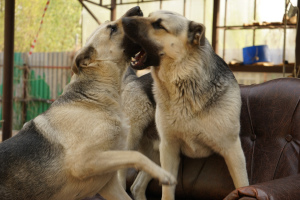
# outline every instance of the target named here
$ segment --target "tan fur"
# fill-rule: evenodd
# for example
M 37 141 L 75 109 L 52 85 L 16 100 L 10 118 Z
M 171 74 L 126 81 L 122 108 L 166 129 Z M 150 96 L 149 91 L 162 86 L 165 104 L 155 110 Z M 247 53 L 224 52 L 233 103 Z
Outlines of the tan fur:
M 204 34 L 205 30 L 204 25 L 193 22 L 173 12 L 157 11 L 142 19 L 124 19 L 122 23 L 131 28 L 124 28 L 127 35 L 133 40 L 143 47 L 147 54 L 156 54 L 159 59 L 159 65 L 151 67 L 151 73 L 154 80 L 154 96 L 157 104 L 155 118 L 160 140 L 160 159 L 162 168 L 177 176 L 181 153 L 189 157 L 196 158 L 208 156 L 215 152 L 223 156 L 227 165 L 236 188 L 248 185 L 248 181 L 245 160 L 239 136 L 240 126 L 240 116 L 241 100 L 239 87 L 227 65 L 214 53 Z M 174 200 L 175 186 L 167 187 L 163 186 L 162 199 L 167 200 Z M 130 31 L 139 28 L 140 32 Z M 160 26 L 154 26 L 160 20 Z M 149 48 L 152 44 L 156 48 Z M 144 34 L 145 38 L 139 40 Z
M 44 183 L 49 186 L 57 186 L 58 190 L 46 197 L 42 194 L 49 188 L 31 188 L 34 190 L 41 189 L 36 193 L 41 196 L 26 197 L 27 193 L 20 194 L 20 196 L 14 196 L 14 199 L 38 199 L 63 200 L 81 199 L 99 193 L 108 200 L 118 200 L 131 199 L 122 187 L 117 178 L 117 170 L 132 167 L 145 171 L 155 177 L 163 184 L 176 184 L 174 177 L 139 152 L 133 151 L 124 151 L 129 126 L 122 112 L 121 95 L 121 80 L 128 64 L 129 58 L 125 56 L 122 44 L 124 37 L 121 20 L 104 23 L 91 36 L 84 47 L 77 54 L 73 68 L 75 74 L 70 84 L 66 86 L 63 93 L 51 106 L 49 110 L 35 118 L 32 122 L 26 124 L 22 133 L 25 137 L 32 137 L 28 127 L 33 123 L 46 142 L 43 143 L 59 146 L 60 150 L 52 164 L 47 166 L 46 173 L 49 167 L 57 174 L 44 174 L 51 182 Z M 1 181 L 0 193 L 8 196 L 15 195 L 11 193 L 7 194 Z M 118 28 L 116 32 L 111 33 L 110 25 L 116 25 Z M 27 184 L 31 184 L 30 174 L 24 174 L 27 178 Z M 18 172 L 21 179 L 23 172 Z M 37 163 L 44 161 L 40 159 Z
M 66 105 L 53 107 L 48 113 L 52 118 L 45 119 L 42 115 L 33 120 L 40 126 L 44 125 L 52 129 L 48 132 L 43 133 L 51 140 L 58 140 L 64 147 L 65 151 L 65 166 L 67 170 L 68 178 L 68 182 L 63 191 L 56 195 L 54 199 L 67 199 L 69 194 L 81 192 L 76 199 L 96 194 L 98 192 L 104 197 L 111 200 L 118 199 L 130 199 L 121 187 L 116 175 L 116 171 L 122 168 L 134 167 L 148 172 L 164 184 L 174 184 L 175 182 L 170 175 L 163 171 L 143 156 L 137 152 L 123 151 L 127 135 L 128 127 L 126 119 L 122 113 L 120 93 L 121 87 L 121 81 L 126 65 L 122 49 L 118 49 L 122 38 L 124 34 L 119 34 L 120 39 L 116 38 L 112 41 L 108 39 L 109 31 L 106 23 L 100 26 L 89 39 L 86 45 L 87 46 L 96 44 L 96 55 L 86 65 L 83 74 L 76 75 L 74 82 L 93 79 L 93 81 L 98 80 L 98 84 L 91 85 L 92 89 L 89 94 L 93 99 L 97 99 L 97 103 L 85 101 L 81 102 L 75 102 Z M 66 124 L 74 124 L 71 126 L 66 126 Z M 79 123 L 81 126 L 73 126 Z M 118 27 L 120 30 L 120 23 Z

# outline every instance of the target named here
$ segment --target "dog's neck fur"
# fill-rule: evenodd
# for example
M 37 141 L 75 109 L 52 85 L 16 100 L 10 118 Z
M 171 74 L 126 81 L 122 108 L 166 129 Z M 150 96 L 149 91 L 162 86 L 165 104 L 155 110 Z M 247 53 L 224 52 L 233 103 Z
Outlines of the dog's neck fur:
M 72 78 L 71 82 L 66 86 L 63 93 L 53 104 L 58 104 L 65 101 L 60 101 L 60 98 L 63 99 L 66 97 L 76 102 L 78 98 L 83 96 L 88 102 L 93 103 L 98 103 L 102 104 L 102 101 L 105 102 L 105 99 L 109 98 L 113 103 L 114 101 L 116 105 L 121 104 L 121 90 L 122 78 L 126 68 L 126 65 L 120 66 L 116 63 L 106 61 L 106 63 L 100 62 L 95 62 L 82 69 L 79 74 L 75 74 Z M 80 92 L 84 90 L 84 93 Z
M 215 54 L 207 41 L 206 42 L 206 48 L 197 47 L 190 50 L 195 52 L 189 55 L 194 55 L 193 57 L 189 56 L 184 56 L 181 60 L 166 64 L 163 61 L 159 67 L 152 67 L 152 75 L 155 81 L 154 86 L 154 94 L 160 96 L 155 99 L 162 102 L 156 102 L 159 104 L 163 104 L 164 108 L 169 110 L 176 104 L 183 106 L 181 112 L 188 115 L 192 113 L 202 112 L 209 105 L 216 100 L 222 92 L 226 90 L 227 86 L 225 79 L 229 78 L 230 76 L 212 73 L 217 66 L 213 59 L 207 59 L 210 58 L 215 57 Z M 170 103 L 163 103 L 165 102 L 172 102 Z M 171 107 L 166 107 L 168 105 Z
M 77 74 L 77 79 L 78 81 L 83 80 L 93 80 L 93 81 L 97 86 L 101 87 L 104 85 L 110 85 L 119 95 L 121 90 L 122 78 L 124 75 L 126 67 L 125 68 L 126 64 L 121 64 L 113 62 L 106 61 L 102 61 L 100 62 L 96 62 L 92 63 L 86 68 L 78 75 Z

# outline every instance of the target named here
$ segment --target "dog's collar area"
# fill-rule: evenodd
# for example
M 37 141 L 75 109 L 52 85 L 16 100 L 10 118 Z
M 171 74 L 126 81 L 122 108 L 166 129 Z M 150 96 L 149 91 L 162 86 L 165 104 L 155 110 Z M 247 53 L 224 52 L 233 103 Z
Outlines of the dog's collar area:
M 136 54 L 134 58 L 133 56 L 131 59 L 131 67 L 135 68 L 139 68 L 143 67 L 145 62 L 147 59 L 147 55 L 145 51 L 143 50 L 142 50 Z

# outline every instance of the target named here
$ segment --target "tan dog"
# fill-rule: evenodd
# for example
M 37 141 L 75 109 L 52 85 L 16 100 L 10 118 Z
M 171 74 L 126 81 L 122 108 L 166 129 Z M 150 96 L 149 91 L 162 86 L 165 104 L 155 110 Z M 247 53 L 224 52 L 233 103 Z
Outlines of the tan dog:
M 141 46 L 141 51 L 133 58 L 132 67 L 136 69 L 143 69 L 151 65 L 151 73 L 154 80 L 154 94 L 156 102 L 156 112 L 155 119 L 161 142 L 159 146 L 161 166 L 168 171 L 177 176 L 181 153 L 189 157 L 195 158 L 208 156 L 215 152 L 223 156 L 233 180 L 235 187 L 248 186 L 248 181 L 245 160 L 239 136 L 240 126 L 240 113 L 241 103 L 240 90 L 237 82 L 227 65 L 220 57 L 216 55 L 205 37 L 205 29 L 204 25 L 191 21 L 182 16 L 175 13 L 164 11 L 159 11 L 150 14 L 148 18 L 122 18 L 125 34 Z M 174 199 L 175 186 L 169 187 L 163 186 L 162 199 Z
M 127 134 L 128 125 L 122 113 L 121 100 L 121 89 L 122 77 L 130 60 L 129 54 L 136 49 L 135 45 L 124 36 L 121 20 L 104 23 L 92 34 L 85 46 L 78 54 L 75 59 L 75 64 L 72 69 L 76 73 L 70 84 L 66 86 L 64 92 L 51 106 L 49 110 L 27 123 L 21 131 L 14 137 L 0 144 L 0 197 L 4 200 L 66 200 L 81 199 L 85 197 L 92 196 L 99 192 L 106 200 L 118 200 L 131 199 L 121 186 L 117 178 L 117 170 L 124 168 L 133 167 L 146 171 L 163 184 L 175 184 L 176 180 L 167 172 L 140 153 L 132 151 L 123 151 Z M 142 15 L 138 6 L 126 12 L 125 16 Z M 128 44 L 131 50 L 124 50 Z

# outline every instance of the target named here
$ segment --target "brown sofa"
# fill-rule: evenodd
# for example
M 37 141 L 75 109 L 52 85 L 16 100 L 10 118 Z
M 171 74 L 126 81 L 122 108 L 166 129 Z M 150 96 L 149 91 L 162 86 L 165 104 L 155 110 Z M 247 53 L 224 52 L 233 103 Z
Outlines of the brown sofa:
M 241 136 L 242 144 L 246 159 L 250 186 L 241 188 L 234 190 L 234 186 L 226 165 L 224 159 L 220 156 L 215 154 L 207 158 L 199 159 L 192 159 L 182 156 L 182 160 L 179 171 L 178 182 L 176 189 L 176 199 L 181 200 L 203 199 L 207 200 L 210 199 L 214 200 L 223 199 L 229 200 L 234 199 L 256 199 L 283 200 L 287 199 L 292 200 L 300 200 L 300 101 L 300 79 L 290 78 L 282 78 L 255 85 L 247 86 L 241 86 L 242 103 L 241 118 Z M 160 199 L 161 193 L 161 188 L 156 180 L 152 180 L 149 185 L 147 191 L 148 200 Z M 131 184 L 136 173 L 132 170 L 128 177 L 128 185 Z
M 247 86 L 241 86 L 242 101 L 241 120 L 241 136 L 242 144 L 246 159 L 250 186 L 241 188 L 235 190 L 233 183 L 224 160 L 221 156 L 215 154 L 209 157 L 201 159 L 192 159 L 182 156 L 182 161 L 180 165 L 178 180 L 178 184 L 176 188 L 176 200 L 214 200 L 223 199 L 230 200 L 234 199 L 251 200 L 255 199 L 278 200 L 300 200 L 300 101 L 300 79 L 290 78 L 282 78 L 255 85 Z M 161 188 L 156 180 L 152 180 L 147 189 L 147 196 L 148 200 L 158 200 L 161 196 Z M 131 170 L 127 179 L 128 190 L 136 175 L 136 171 Z

